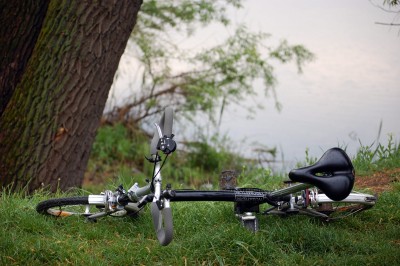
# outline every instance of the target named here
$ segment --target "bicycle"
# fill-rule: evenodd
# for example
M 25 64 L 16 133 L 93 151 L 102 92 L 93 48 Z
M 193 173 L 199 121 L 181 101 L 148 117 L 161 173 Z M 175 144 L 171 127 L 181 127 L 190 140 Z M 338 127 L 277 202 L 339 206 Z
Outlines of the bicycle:
M 74 215 L 80 215 L 91 221 L 96 221 L 99 217 L 110 216 L 135 216 L 149 203 L 154 227 L 160 245 L 167 245 L 173 240 L 173 224 L 171 202 L 186 201 L 223 201 L 234 202 L 234 211 L 244 227 L 254 232 L 258 230 L 258 222 L 257 213 L 268 215 L 286 215 L 303 214 L 321 218 L 328 221 L 346 217 L 370 208 L 375 205 L 378 197 L 371 195 L 352 191 L 355 177 L 354 167 L 346 153 L 340 148 L 331 148 L 313 165 L 289 171 L 290 180 L 285 182 L 288 186 L 284 188 L 272 191 L 263 190 L 258 188 L 238 188 L 229 185 L 220 190 L 189 190 L 185 189 L 173 190 L 168 183 L 163 190 L 162 185 L 161 171 L 169 155 L 176 150 L 176 143 L 172 134 L 173 116 L 173 108 L 166 108 L 159 123 L 154 123 L 156 131 L 151 142 L 151 157 L 146 157 L 149 162 L 153 164 L 153 173 L 151 179 L 147 179 L 147 185 L 140 187 L 136 182 L 126 191 L 121 185 L 114 191 L 106 190 L 99 195 L 93 195 L 51 199 L 40 202 L 36 208 L 37 212 L 58 217 L 64 217 Z M 262 212 L 259 207 L 263 204 L 267 204 L 271 206 Z M 159 152 L 163 153 L 165 157 L 163 161 Z

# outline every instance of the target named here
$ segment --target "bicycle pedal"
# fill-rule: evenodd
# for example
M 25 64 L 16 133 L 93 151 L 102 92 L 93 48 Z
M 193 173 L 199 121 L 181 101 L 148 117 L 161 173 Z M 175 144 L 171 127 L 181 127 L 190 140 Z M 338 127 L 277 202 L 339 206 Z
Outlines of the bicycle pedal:
M 242 226 L 246 228 L 248 230 L 254 233 L 258 231 L 259 229 L 259 225 L 257 217 L 252 213 L 248 212 L 241 215 L 237 215 L 241 222 Z

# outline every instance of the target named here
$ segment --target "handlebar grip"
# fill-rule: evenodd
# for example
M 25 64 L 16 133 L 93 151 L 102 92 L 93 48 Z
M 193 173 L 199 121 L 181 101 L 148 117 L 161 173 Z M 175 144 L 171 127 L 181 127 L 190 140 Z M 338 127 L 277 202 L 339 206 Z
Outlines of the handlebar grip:
M 151 213 L 153 221 L 154 228 L 159 242 L 162 246 L 166 246 L 167 245 L 172 241 L 173 237 L 173 226 L 172 211 L 170 207 L 166 207 L 161 210 L 159 210 L 159 209 L 156 202 L 152 202 L 151 205 Z
M 159 123 L 159 125 L 164 135 L 170 138 L 172 137 L 173 117 L 173 108 L 171 107 L 166 107 Z M 157 146 L 159 139 L 157 132 L 156 131 L 151 142 L 150 150 L 150 154 L 154 156 L 157 152 Z

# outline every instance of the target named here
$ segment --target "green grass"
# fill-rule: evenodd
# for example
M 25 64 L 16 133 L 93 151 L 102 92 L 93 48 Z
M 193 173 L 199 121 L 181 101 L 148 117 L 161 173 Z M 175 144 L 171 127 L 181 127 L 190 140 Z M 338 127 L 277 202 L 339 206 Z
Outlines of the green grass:
M 396 144 L 393 139 L 393 135 L 389 135 L 388 142 L 386 145 L 379 143 L 376 145 L 373 143 L 369 145 L 363 145 L 360 141 L 360 147 L 358 150 L 356 156 L 352 160 L 355 167 L 361 175 L 367 175 L 372 173 L 378 170 L 395 168 L 400 166 L 400 144 Z
M 173 203 L 173 210 L 175 234 L 173 242 L 169 246 L 163 247 L 158 244 L 152 227 L 150 214 L 147 209 L 138 219 L 109 217 L 101 219 L 96 223 L 88 223 L 79 217 L 57 218 L 44 216 L 36 213 L 35 207 L 38 202 L 50 196 L 40 193 L 28 198 L 17 194 L 2 194 L 1 201 L 0 265 L 69 265 L 240 265 L 395 265 L 400 259 L 400 212 L 399 208 L 400 194 L 398 190 L 383 193 L 375 207 L 358 215 L 327 224 L 305 216 L 296 216 L 285 218 L 260 216 L 260 231 L 256 234 L 252 234 L 240 226 L 239 221 L 233 216 L 232 204 L 217 202 L 191 203 Z
M 9 193 L 5 189 L 0 196 L 0 265 L 277 265 L 396 265 L 400 260 L 400 182 L 393 183 L 393 190 L 382 193 L 376 206 L 355 216 L 329 223 L 303 216 L 294 216 L 285 218 L 259 216 L 260 231 L 254 234 L 244 229 L 233 215 L 233 203 L 213 202 L 192 203 L 178 202 L 172 203 L 175 233 L 173 242 L 165 248 L 159 245 L 153 229 L 149 210 L 145 209 L 137 219 L 104 217 L 96 223 L 89 223 L 79 217 L 57 218 L 44 216 L 36 213 L 35 208 L 40 201 L 51 198 L 87 194 L 89 190 L 97 193 L 105 188 L 114 189 L 116 184 L 131 185 L 132 169 L 135 169 L 135 180 L 144 181 L 151 171 L 150 164 L 144 164 L 143 154 L 149 149 L 145 136 L 118 126 L 115 131 L 110 127 L 101 130 L 96 141 L 88 172 L 96 177 L 100 175 L 107 176 L 98 183 L 87 184 L 84 190 L 77 190 L 68 194 L 62 193 L 50 194 L 42 191 L 30 196 L 19 193 Z M 173 184 L 173 188 L 199 186 L 203 182 L 218 183 L 218 174 L 224 164 L 235 162 L 239 164 L 228 164 L 230 169 L 239 170 L 239 186 L 272 189 L 280 187 L 283 176 L 276 176 L 268 169 L 262 169 L 231 156 L 220 156 L 232 152 L 222 147 L 212 147 L 208 144 L 196 144 L 188 148 L 193 154 L 180 153 L 171 157 L 163 172 Z M 388 145 L 362 146 L 353 160 L 357 173 L 368 174 L 376 171 L 400 167 L 400 147 L 390 139 Z M 215 170 L 209 168 L 209 161 L 219 160 Z M 306 155 L 306 165 L 316 160 Z

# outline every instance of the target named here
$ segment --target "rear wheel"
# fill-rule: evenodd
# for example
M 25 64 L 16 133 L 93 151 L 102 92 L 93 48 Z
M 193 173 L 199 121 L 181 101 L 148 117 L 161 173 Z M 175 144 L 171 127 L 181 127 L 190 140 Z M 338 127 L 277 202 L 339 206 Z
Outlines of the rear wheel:
M 305 205 L 309 207 L 304 207 L 303 204 L 292 206 L 296 209 L 290 208 L 291 205 L 287 202 L 282 202 L 279 207 L 272 207 L 263 212 L 264 214 L 271 215 L 287 216 L 289 214 L 303 214 L 321 218 L 326 221 L 344 218 L 358 213 L 368 209 L 374 206 L 377 200 L 377 197 L 372 195 L 355 192 L 351 192 L 348 197 L 341 201 L 333 201 L 324 194 L 317 194 L 310 198 L 308 193 L 303 193 L 302 198 L 306 198 Z
M 374 206 L 377 200 L 377 197 L 372 195 L 354 192 L 352 192 L 348 197 L 341 201 L 333 201 L 328 198 L 325 194 L 318 194 L 318 207 L 314 209 L 329 216 L 326 220 L 332 220 L 344 218 L 350 216 L 368 209 Z

